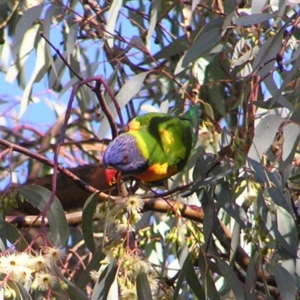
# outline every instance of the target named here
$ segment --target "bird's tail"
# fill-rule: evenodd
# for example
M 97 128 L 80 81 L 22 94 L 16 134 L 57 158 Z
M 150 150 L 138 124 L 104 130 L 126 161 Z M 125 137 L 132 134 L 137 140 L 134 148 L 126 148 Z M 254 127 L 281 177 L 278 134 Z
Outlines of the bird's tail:
M 189 110 L 179 117 L 182 119 L 186 120 L 190 122 L 192 127 L 194 137 L 193 140 L 193 147 L 194 147 L 197 141 L 199 128 L 200 124 L 201 111 L 200 106 L 199 104 L 193 104 L 195 105 L 191 106 Z

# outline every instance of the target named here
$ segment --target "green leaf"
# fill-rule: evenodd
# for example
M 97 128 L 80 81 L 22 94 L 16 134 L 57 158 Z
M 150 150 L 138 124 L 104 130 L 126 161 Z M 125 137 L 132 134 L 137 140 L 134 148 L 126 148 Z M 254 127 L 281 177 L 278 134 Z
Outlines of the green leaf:
M 278 234 L 275 230 L 275 235 L 279 242 L 280 246 L 286 250 L 292 258 L 296 258 L 297 255 L 296 255 L 298 247 L 298 236 L 296 223 L 290 213 L 282 207 L 278 206 L 276 210 L 277 222 Z
M 259 47 L 258 46 L 254 46 L 253 49 L 250 44 L 246 39 L 242 38 L 237 42 L 237 43 L 235 46 L 231 63 L 231 68 L 242 65 L 250 61 L 252 57 L 253 57 L 258 53 L 259 49 Z M 245 44 L 247 49 L 251 49 L 245 52 Z
M 250 224 L 248 220 L 247 216 L 244 210 L 233 201 L 233 196 L 227 182 L 222 182 L 217 185 L 215 190 L 217 202 L 218 206 L 223 208 L 241 227 L 242 228 L 246 228 L 251 225 Z
M 205 241 L 205 245 L 207 249 L 211 245 L 212 239 L 212 233 L 214 229 L 217 219 L 215 205 L 214 200 L 213 200 L 211 195 L 207 190 L 203 189 L 203 194 L 200 193 L 199 197 L 201 200 L 202 205 L 204 210 L 205 217 L 203 221 L 203 232 Z
M 69 64 L 70 62 L 70 56 L 73 54 L 77 39 L 77 36 L 79 25 L 76 23 L 72 25 L 69 32 L 67 36 L 66 50 L 67 54 L 67 60 Z
M 57 197 L 55 197 L 53 202 L 46 216 L 48 220 L 50 228 L 50 231 L 53 243 L 57 246 L 61 246 L 63 247 L 67 244 L 69 236 L 69 228 L 62 205 L 61 204 Z M 39 210 L 42 211 L 47 204 L 51 196 L 51 192 L 43 187 L 39 186 L 29 185 L 20 186 L 19 190 L 22 196 L 30 203 Z
M 186 274 L 185 273 L 186 270 L 185 270 L 182 268 L 179 273 L 179 274 L 176 284 L 173 295 L 173 298 L 171 299 L 175 300 L 179 299 L 179 294 L 181 287 L 182 286 L 185 279 Z
M 191 10 L 194 11 L 194 10 L 200 2 L 202 0 L 193 0 L 192 2 L 192 6 Z
M 146 39 L 148 48 L 149 48 L 151 38 L 156 26 L 158 16 L 160 9 L 161 4 L 161 0 L 153 0 L 151 6 L 150 20 L 148 30 Z
M 258 52 L 256 57 L 253 62 L 252 66 L 254 71 L 257 71 L 257 75 L 261 76 L 262 78 L 266 77 L 273 68 L 275 63 L 275 59 L 280 50 L 282 43 L 282 34 L 281 32 L 268 39 L 263 43 Z
M 111 3 L 110 8 L 108 14 L 107 24 L 105 29 L 108 46 L 112 49 L 114 44 L 114 39 L 113 37 L 115 33 L 115 29 L 116 23 L 119 13 L 120 10 L 123 4 L 123 1 L 117 0 L 113 0 Z
M 284 119 L 279 116 L 275 115 L 268 115 L 262 119 L 256 127 L 255 130 L 255 134 L 252 145 L 251 146 L 248 155 L 248 157 L 253 159 L 259 162 L 263 154 L 266 152 L 273 142 L 279 126 L 284 122 Z
M 257 13 L 261 13 L 262 9 L 263 9 L 266 2 L 266 0 L 252 0 L 251 7 L 251 13 L 253 14 Z
M 156 60 L 158 60 L 164 58 L 169 58 L 185 51 L 188 49 L 188 39 L 186 34 L 184 34 L 173 41 L 164 47 L 153 56 Z M 148 57 L 144 61 L 139 64 L 140 65 L 146 64 L 152 62 L 152 59 Z
M 4 215 L 2 211 L 0 211 L 0 251 L 3 252 L 6 250 L 7 244 L 7 232 L 6 223 Z
M 43 4 L 32 7 L 24 12 L 22 16 L 19 20 L 16 27 L 15 32 L 15 34 L 12 49 L 12 54 L 15 61 L 20 52 L 20 47 L 25 37 L 25 34 L 32 26 L 39 17 L 41 13 L 44 6 L 44 4 Z M 33 41 L 26 39 L 24 44 L 30 43 Z
M 261 23 L 269 20 L 276 17 L 277 16 L 276 14 L 264 13 L 256 13 L 258 14 L 254 14 L 243 16 L 240 17 L 235 20 L 236 25 L 241 26 L 247 26 Z
M 22 297 L 18 288 L 17 284 L 11 280 L 9 280 L 7 281 L 7 285 L 8 285 L 10 289 L 14 291 L 16 295 L 16 297 L 14 297 L 14 300 L 22 300 Z M 0 291 L 4 289 L 2 287 Z M 0 276 L 2 277 L 3 275 L 1 274 Z M 2 299 L 4 299 L 3 297 Z
M 95 284 L 91 300 L 107 300 L 109 295 L 110 289 L 114 282 L 116 278 L 116 274 L 118 268 L 114 261 L 107 266 L 101 274 L 97 283 Z
M 138 300 L 152 300 L 152 294 L 148 280 L 148 279 L 145 273 L 140 273 L 137 275 L 136 282 L 136 287 Z
M 16 245 L 16 249 L 21 252 L 22 251 L 23 251 L 27 248 L 28 244 L 23 235 L 14 225 L 7 222 L 5 222 L 5 231 L 7 236 L 7 240 L 12 244 L 14 244 Z
M 232 233 L 232 237 L 230 243 L 230 251 L 229 262 L 232 263 L 235 261 L 237 248 L 240 246 L 241 240 L 240 235 L 241 237 L 241 228 L 238 222 L 236 222 L 232 221 L 231 223 L 233 224 Z M 248 228 L 251 228 L 251 225 L 249 225 Z
M 286 210 L 291 214 L 293 214 L 293 209 L 290 203 L 290 198 L 289 200 L 290 195 L 288 193 L 284 193 L 283 188 L 283 183 L 282 176 L 277 172 L 271 172 L 266 169 L 262 164 L 248 157 L 248 162 L 253 172 L 255 180 L 259 182 L 263 182 L 267 187 L 267 191 L 275 204 L 282 207 Z
M 50 32 L 52 21 L 58 15 L 62 13 L 62 7 L 61 5 L 57 5 L 54 4 L 50 5 L 45 14 L 45 17 L 43 25 L 44 36 L 50 41 Z M 46 45 L 46 49 L 49 60 L 53 71 L 57 78 L 58 75 L 52 55 L 51 51 L 52 51 L 51 47 L 47 42 Z
M 221 36 L 220 32 L 225 18 L 215 18 L 205 25 L 199 33 L 192 45 L 187 51 L 182 60 L 181 67 L 186 68 L 189 64 L 210 51 L 214 47 L 219 43 Z
M 279 103 L 293 112 L 296 108 L 292 105 L 291 105 L 289 101 L 288 102 L 284 96 L 285 95 L 285 91 L 290 83 L 298 78 L 299 69 L 300 65 L 300 60 L 296 59 L 292 64 L 292 69 L 285 73 L 284 74 L 284 78 L 283 82 L 280 83 L 280 88 L 274 88 L 275 92 L 274 91 L 270 91 L 273 97 L 273 99 L 269 107 L 273 107 L 274 103 L 278 102 Z
M 293 276 L 284 268 L 278 264 L 273 265 L 273 273 L 275 277 L 278 288 L 280 292 L 281 299 L 295 299 L 296 295 L 296 290 Z
M 257 273 L 257 269 L 258 253 L 256 252 L 252 258 L 251 256 L 249 263 L 247 267 L 246 279 L 245 286 L 245 291 L 247 300 L 255 300 L 256 298 L 255 288 L 256 284 Z
M 16 78 L 23 69 L 27 60 L 29 57 L 29 55 L 34 48 L 36 37 L 40 28 L 40 24 L 36 24 L 25 32 L 24 35 L 24 40 L 20 41 L 22 43 L 15 46 L 17 49 L 18 53 L 15 54 L 15 63 L 11 65 L 7 72 L 6 76 L 6 80 L 11 83 L 15 81 L 17 79 Z M 14 49 L 14 45 L 12 51 L 13 54 Z
M 128 81 L 123 85 L 121 89 L 116 96 L 117 102 L 118 100 L 119 105 L 125 106 L 140 90 L 142 85 L 143 85 L 145 79 L 149 72 L 143 72 L 134 76 Z
M 264 170 L 265 174 L 265 178 L 264 183 L 265 185 L 269 183 L 270 187 L 267 187 L 267 190 L 272 199 L 273 202 L 277 205 L 282 207 L 286 210 L 292 214 L 294 213 L 290 200 L 290 194 L 284 192 L 283 179 L 280 173 L 276 172 L 271 172 Z
M 194 268 L 191 262 L 191 257 L 188 257 L 186 261 L 187 262 L 185 266 L 186 268 L 186 280 L 188 284 L 192 290 L 198 300 L 202 300 L 201 299 L 205 300 L 207 299 L 203 290 L 203 288 L 197 276 Z
M 93 217 L 95 213 L 99 197 L 98 198 L 98 193 L 94 193 L 87 199 L 83 208 L 82 217 L 82 231 L 85 243 L 89 250 L 93 253 L 95 252 L 95 245 L 93 233 Z
M 178 299 L 180 289 L 181 289 L 183 281 L 186 279 L 187 282 L 190 287 L 197 298 L 197 299 L 201 300 L 202 299 L 206 299 L 205 296 L 202 286 L 198 279 L 191 261 L 192 255 L 189 253 L 186 258 L 184 263 L 180 271 L 180 272 L 176 285 L 173 296 L 173 299 Z
M 46 43 L 44 39 L 40 39 L 37 48 L 36 64 L 31 76 L 30 80 L 27 82 L 26 87 L 22 96 L 19 116 L 23 115 L 25 111 L 29 101 L 29 98 L 32 92 L 33 85 L 36 80 L 36 77 L 41 74 L 40 73 L 43 69 L 44 73 L 45 73 L 48 66 L 48 62 L 46 58 L 46 49 L 45 45 Z
M 291 163 L 293 158 L 294 158 L 295 152 L 298 145 L 300 132 L 300 127 L 298 124 L 290 123 L 283 127 L 283 136 L 284 140 L 283 143 L 282 156 L 282 160 L 285 162 Z
M 289 109 L 290 111 L 294 111 L 294 106 L 289 102 L 281 91 L 282 87 L 284 87 L 286 86 L 282 84 L 282 86 L 280 89 L 277 86 L 277 84 L 272 76 L 268 76 L 268 77 L 263 80 L 265 81 L 263 81 L 266 87 L 273 97 L 271 102 L 269 105 L 268 109 L 273 108 L 275 103 L 277 103 L 281 105 L 281 107 L 285 107 Z
M 220 271 L 228 284 L 233 293 L 235 297 L 235 299 L 244 300 L 245 298 L 245 296 L 243 290 L 244 290 L 242 285 L 234 271 L 232 270 L 230 266 L 221 259 L 219 258 L 217 258 L 217 263 L 219 267 Z
M 69 299 L 83 300 L 87 300 L 89 299 L 78 286 L 76 286 L 71 282 L 65 278 L 61 279 L 66 282 L 68 284 L 68 288 L 67 288 L 66 292 L 69 297 Z
M 201 275 L 201 279 L 203 284 L 203 288 L 206 293 L 206 299 L 216 300 L 220 300 L 220 297 L 217 291 L 214 280 L 212 275 L 214 272 L 209 269 L 209 265 L 207 259 L 207 258 L 201 248 L 199 253 L 198 260 L 198 264 L 200 269 Z
M 22 284 L 21 284 L 17 282 L 15 282 L 16 288 L 15 290 L 17 290 L 20 297 L 20 300 L 31 300 L 33 299 L 29 293 Z
M 62 59 L 58 56 L 57 55 L 54 63 L 54 67 L 52 67 L 49 74 L 48 83 L 48 87 L 51 89 L 58 90 L 56 91 L 60 90 L 61 83 L 60 81 L 66 67 L 66 66 Z M 65 52 L 61 54 L 66 60 L 66 52 Z
M 142 28 L 145 28 L 145 19 L 141 16 L 143 15 L 138 14 L 133 10 L 128 10 L 128 14 L 129 18 L 133 21 L 132 23 L 136 26 L 139 31 L 139 36 L 142 36 Z M 140 2 L 139 5 L 140 10 L 143 11 L 146 9 L 144 3 L 142 2 Z
M 86 286 L 90 281 L 91 280 L 90 273 L 93 270 L 98 270 L 100 266 L 100 261 L 104 259 L 105 257 L 105 255 L 100 251 L 96 251 L 93 255 L 91 260 L 82 273 L 79 278 L 76 284 L 76 286 L 80 289 L 84 289 Z

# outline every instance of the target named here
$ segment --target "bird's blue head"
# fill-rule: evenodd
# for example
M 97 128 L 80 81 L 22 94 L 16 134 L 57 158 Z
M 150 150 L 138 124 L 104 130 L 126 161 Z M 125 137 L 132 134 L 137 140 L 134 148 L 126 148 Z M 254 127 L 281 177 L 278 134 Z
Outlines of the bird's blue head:
M 103 160 L 104 166 L 117 169 L 119 171 L 124 175 L 133 175 L 143 171 L 147 169 L 148 165 L 147 160 L 143 156 L 141 152 L 138 147 L 135 137 L 129 134 L 124 133 L 120 135 L 113 140 L 106 149 L 104 153 Z

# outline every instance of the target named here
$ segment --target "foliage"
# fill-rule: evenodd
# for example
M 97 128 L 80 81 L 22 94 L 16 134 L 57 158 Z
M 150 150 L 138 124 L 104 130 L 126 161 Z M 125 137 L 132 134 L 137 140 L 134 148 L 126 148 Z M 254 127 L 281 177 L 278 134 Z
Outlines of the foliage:
M 38 270 L 18 262 L 5 267 L 0 263 L 2 297 L 14 299 L 40 299 L 41 295 L 49 299 L 204 299 L 296 299 L 300 289 L 298 252 L 299 157 L 300 112 L 299 108 L 300 18 L 299 6 L 288 1 L 158 1 L 81 1 L 59 2 L 0 0 L 0 18 L 1 122 L 1 182 L 18 183 L 54 172 L 51 190 L 36 186 L 9 187 L 1 196 L 0 238 L 1 260 L 5 261 L 23 255 L 44 259 L 49 251 L 65 248 L 67 255 Z M 98 163 L 110 138 L 136 115 L 155 109 L 166 113 L 177 114 L 186 110 L 192 102 L 201 102 L 202 116 L 197 145 L 185 169 L 168 180 L 167 184 L 155 186 L 129 181 L 120 186 L 118 195 L 111 195 L 112 189 L 99 191 L 64 168 Z M 63 212 L 64 199 L 55 198 L 57 172 L 62 172 L 91 193 L 89 199 L 79 199 L 83 213 Z M 9 211 L 17 202 L 28 201 L 42 213 L 38 216 L 12 217 Z M 45 117 L 52 116 L 52 124 L 46 128 L 44 122 Z

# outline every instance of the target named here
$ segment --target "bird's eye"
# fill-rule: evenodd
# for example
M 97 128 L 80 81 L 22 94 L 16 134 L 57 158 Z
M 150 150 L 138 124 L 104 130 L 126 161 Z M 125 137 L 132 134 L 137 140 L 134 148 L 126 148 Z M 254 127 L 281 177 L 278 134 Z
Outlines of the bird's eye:
M 128 155 L 124 155 L 123 159 L 122 164 L 126 164 L 127 163 L 129 158 Z

